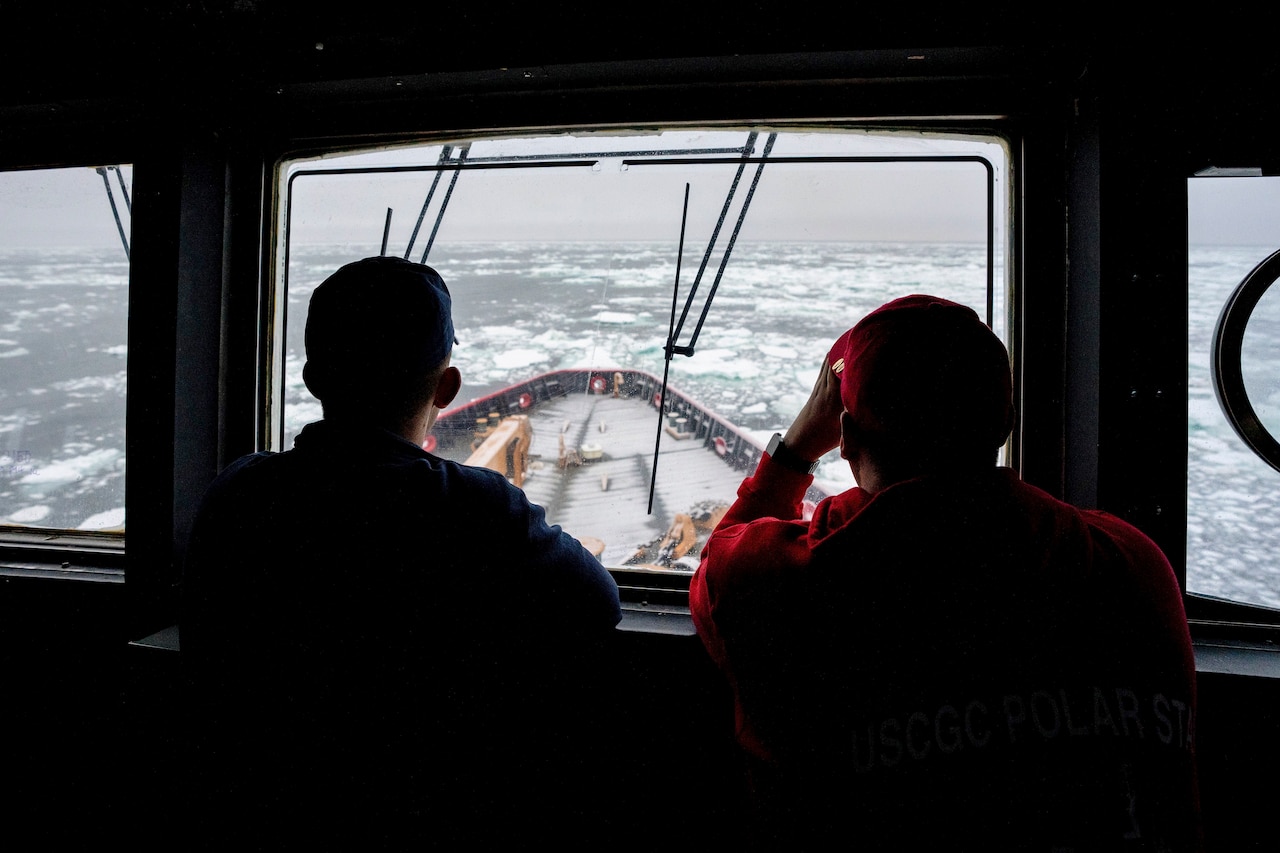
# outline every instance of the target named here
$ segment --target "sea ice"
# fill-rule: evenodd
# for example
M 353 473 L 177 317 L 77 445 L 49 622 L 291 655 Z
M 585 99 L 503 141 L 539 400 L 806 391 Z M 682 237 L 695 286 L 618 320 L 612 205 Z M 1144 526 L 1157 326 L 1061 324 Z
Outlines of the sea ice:
M 46 505 L 37 505 L 23 508 L 12 513 L 8 517 L 9 521 L 16 524 L 33 524 L 45 519 L 51 512 L 51 508 Z
M 125 510 L 122 506 L 103 512 L 95 514 L 87 518 L 78 525 L 76 529 L 85 530 L 101 530 L 123 528 L 125 524 Z
M 547 360 L 547 354 L 544 350 L 526 349 L 517 349 L 494 354 L 494 364 L 499 368 L 507 370 L 527 367 L 539 364 Z
M 51 462 L 40 466 L 33 472 L 21 478 L 18 483 L 25 485 L 60 485 L 81 480 L 86 475 L 112 466 L 123 454 L 116 448 L 102 448 L 80 456 Z

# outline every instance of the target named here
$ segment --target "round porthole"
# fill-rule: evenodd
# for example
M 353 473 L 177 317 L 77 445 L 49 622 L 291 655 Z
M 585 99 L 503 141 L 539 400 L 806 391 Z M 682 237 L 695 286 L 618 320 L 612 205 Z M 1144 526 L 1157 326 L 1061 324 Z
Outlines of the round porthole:
M 1280 277 L 1280 251 L 1276 251 L 1256 266 L 1240 283 L 1225 303 L 1217 323 L 1210 355 L 1210 368 L 1216 396 L 1227 419 L 1240 438 L 1273 468 L 1280 471 L 1280 444 L 1275 437 L 1280 431 L 1280 288 L 1271 289 L 1271 285 Z

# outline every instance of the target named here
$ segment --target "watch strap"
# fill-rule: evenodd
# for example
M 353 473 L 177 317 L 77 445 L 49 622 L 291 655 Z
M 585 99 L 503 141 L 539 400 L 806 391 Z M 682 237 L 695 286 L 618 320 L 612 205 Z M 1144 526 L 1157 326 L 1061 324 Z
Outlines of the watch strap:
M 769 442 L 766 451 L 774 462 L 798 473 L 807 474 L 813 474 L 817 468 L 820 460 L 808 460 L 799 456 L 787 447 L 779 433 L 774 433 Z

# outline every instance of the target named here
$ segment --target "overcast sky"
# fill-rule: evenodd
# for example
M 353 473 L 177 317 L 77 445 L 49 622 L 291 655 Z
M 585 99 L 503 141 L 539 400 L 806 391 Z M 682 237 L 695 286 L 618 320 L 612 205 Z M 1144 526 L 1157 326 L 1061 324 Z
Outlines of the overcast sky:
M 439 239 L 677 239 L 685 182 L 690 183 L 689 241 L 703 240 L 718 218 L 734 168 L 730 166 L 684 170 L 674 167 L 623 168 L 621 159 L 602 158 L 596 168 L 463 171 L 459 177 Z M 742 234 L 770 239 L 980 241 L 985 235 L 985 169 L 971 162 L 864 165 L 816 170 L 782 163 L 765 167 Z M 0 173 L 0 248 L 120 245 L 111 199 L 128 228 L 127 201 L 113 176 L 110 197 L 101 176 L 91 166 L 71 169 Z M 433 172 L 382 175 L 302 177 L 295 182 L 294 238 L 304 241 L 368 242 L 381 236 L 388 208 L 392 209 L 391 246 L 404 246 L 428 191 Z M 1189 231 L 1192 244 L 1280 245 L 1280 178 L 1199 178 L 1188 182 Z M 909 156 L 976 152 L 999 162 L 998 146 L 957 147 L 918 137 L 860 140 L 813 135 L 778 144 L 773 157 L 816 150 L 845 156 L 892 152 Z M 525 153 L 548 147 L 594 153 L 624 149 L 659 139 L 561 138 L 521 146 Z M 661 139 L 661 143 L 705 147 L 742 143 L 743 135 L 720 132 Z M 415 153 L 384 152 L 376 158 L 381 164 L 434 162 L 439 146 Z M 443 179 L 418 241 L 425 240 L 448 182 Z M 492 142 L 472 149 L 472 158 L 511 152 Z M 347 167 L 349 158 L 305 164 L 308 169 Z M 737 194 L 743 200 L 755 169 L 748 169 Z M 998 193 L 1005 177 L 997 172 Z
M 726 158 L 747 139 L 742 131 L 637 136 L 598 135 L 480 143 L 471 147 L 468 162 L 474 165 L 488 157 L 566 152 L 597 166 L 461 171 L 438 239 L 584 239 L 673 240 L 679 236 L 685 182 L 689 183 L 688 239 L 697 243 L 715 226 L 737 167 L 731 165 L 625 167 L 626 152 L 678 148 L 711 150 Z M 800 166 L 776 161 L 790 155 L 946 157 L 983 155 L 997 164 L 997 183 L 1004 181 L 1000 146 L 937 141 L 920 135 L 864 137 L 789 134 L 770 153 L 776 160 L 762 171 L 744 226 L 742 239 L 984 241 L 987 169 L 975 162 L 860 163 L 854 166 Z M 435 176 L 430 172 L 304 176 L 293 181 L 292 238 L 305 242 L 364 242 L 381 237 L 389 208 L 393 210 L 391 245 L 405 245 Z M 115 222 L 101 175 L 89 168 L 0 174 L 0 247 L 62 245 L 119 245 Z M 441 149 L 437 146 L 417 151 L 387 151 L 361 159 L 362 165 L 434 164 Z M 756 172 L 754 165 L 746 169 L 724 227 L 731 228 Z M 302 165 L 309 170 L 347 168 L 356 160 L 334 157 Z M 423 227 L 428 233 L 449 182 L 443 179 Z M 113 180 L 114 199 L 125 216 L 123 197 Z M 761 155 L 765 137 L 758 138 L 755 153 Z
M 1280 249 L 1280 177 L 1213 177 L 1192 179 L 1188 183 L 1188 225 L 1190 242 L 1194 244 L 1215 245 L 1257 245 Z
M 103 178 L 91 166 L 66 169 L 0 172 L 0 248 L 14 248 L 60 246 L 121 246 L 121 241 Z M 128 207 L 116 177 L 111 175 L 112 194 L 127 232 L 129 224 Z M 131 184 L 131 169 L 126 166 L 122 171 L 127 185 Z

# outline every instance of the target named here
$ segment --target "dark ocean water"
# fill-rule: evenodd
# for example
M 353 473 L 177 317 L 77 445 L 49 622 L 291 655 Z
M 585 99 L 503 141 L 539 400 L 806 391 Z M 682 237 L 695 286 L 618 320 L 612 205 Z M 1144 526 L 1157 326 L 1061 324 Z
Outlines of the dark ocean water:
M 119 248 L 94 251 L 60 250 L 0 252 L 0 519 L 13 523 L 62 528 L 107 529 L 124 526 L 124 437 L 128 313 L 127 262 Z
M 974 244 L 887 244 L 771 243 L 739 246 L 718 286 L 692 356 L 673 358 L 669 381 L 743 428 L 770 432 L 785 427 L 803 402 L 829 345 L 858 318 L 894 296 L 925 291 L 970 304 L 985 314 L 985 252 Z M 673 300 L 674 248 L 659 244 L 561 244 L 457 244 L 429 259 L 450 285 L 459 342 L 452 359 L 465 377 L 461 400 L 478 398 L 534 374 L 562 368 L 628 366 L 662 375 Z M 287 437 L 319 414 L 301 380 L 303 323 L 310 290 L 338 266 L 377 249 L 354 247 L 344 250 L 326 249 L 291 265 L 285 413 Z M 716 273 L 709 269 L 700 283 L 679 341 L 689 343 Z M 699 258 L 685 257 L 677 315 L 683 310 Z

